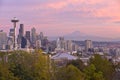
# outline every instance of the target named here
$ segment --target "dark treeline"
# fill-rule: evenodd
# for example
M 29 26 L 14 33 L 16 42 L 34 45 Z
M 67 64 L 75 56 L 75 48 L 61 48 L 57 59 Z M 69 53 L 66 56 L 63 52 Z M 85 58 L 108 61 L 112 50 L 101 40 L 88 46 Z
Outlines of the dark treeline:
M 110 62 L 106 59 L 105 59 L 98 55 L 95 55 L 94 58 L 91 58 L 86 67 L 81 60 L 77 60 L 69 61 L 67 65 L 62 67 L 56 67 L 56 65 L 50 60 L 48 55 L 42 54 L 42 51 L 38 50 L 37 49 L 34 53 L 30 53 L 23 51 L 5 52 L 0 52 L 0 80 L 119 80 L 114 77 L 116 72 L 115 73 L 115 68 L 120 67 L 120 65 L 115 65 L 115 66 Z

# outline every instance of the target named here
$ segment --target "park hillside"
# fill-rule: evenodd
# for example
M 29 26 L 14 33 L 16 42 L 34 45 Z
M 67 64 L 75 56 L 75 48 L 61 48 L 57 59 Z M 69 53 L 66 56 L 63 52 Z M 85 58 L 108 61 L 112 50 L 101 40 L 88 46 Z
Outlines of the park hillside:
M 88 63 L 88 65 L 84 65 L 82 61 L 78 59 L 79 60 L 73 60 L 68 62 L 66 65 L 62 66 L 56 66 L 56 64 L 50 59 L 49 54 L 43 54 L 41 50 L 35 50 L 34 52 L 30 53 L 23 51 L 4 52 L 0 52 L 0 80 L 120 80 L 116 77 L 114 76 L 118 73 L 115 70 L 115 69 L 120 67 L 120 64 L 114 65 L 111 62 L 97 54 L 92 58 L 90 60 Z

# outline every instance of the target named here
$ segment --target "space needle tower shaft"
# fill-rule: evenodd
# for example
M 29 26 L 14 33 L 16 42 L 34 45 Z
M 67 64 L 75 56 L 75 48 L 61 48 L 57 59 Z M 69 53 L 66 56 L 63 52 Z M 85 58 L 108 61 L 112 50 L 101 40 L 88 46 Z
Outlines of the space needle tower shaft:
M 16 34 L 16 25 L 18 21 L 19 23 L 19 20 L 15 17 L 10 21 L 13 23 L 14 29 L 14 34 L 13 45 L 13 49 L 16 50 L 17 49 L 17 45 Z

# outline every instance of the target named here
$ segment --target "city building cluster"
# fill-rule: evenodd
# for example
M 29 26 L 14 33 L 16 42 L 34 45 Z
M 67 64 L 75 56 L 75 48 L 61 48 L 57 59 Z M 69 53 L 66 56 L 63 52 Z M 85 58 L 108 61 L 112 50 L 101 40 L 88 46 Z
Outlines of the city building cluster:
M 19 49 L 28 48 L 33 48 L 33 49 L 37 48 L 41 48 L 45 49 L 49 46 L 47 44 L 49 43 L 47 37 L 43 35 L 43 32 L 39 32 L 41 33 L 39 34 L 36 33 L 36 29 L 34 28 L 31 29 L 31 31 L 24 31 L 24 24 L 20 24 L 18 35 L 17 35 L 13 32 L 15 32 L 15 29 L 13 28 L 10 29 L 9 34 L 7 37 L 7 33 L 2 30 L 0 32 L 0 50 L 10 50 L 14 49 L 15 46 L 18 50 Z M 14 41 L 14 33 L 16 37 Z M 14 44 L 15 42 L 15 45 Z
M 16 35 L 16 24 L 15 22 L 15 27 L 10 29 L 9 32 L 8 36 L 7 33 L 2 30 L 0 32 L 0 50 L 14 50 L 29 49 L 41 49 L 47 53 L 51 52 L 55 53 L 53 52 L 57 52 L 61 51 L 64 52 L 64 51 L 68 52 L 72 53 L 70 52 L 77 51 L 79 48 L 80 47 L 76 44 L 72 42 L 74 41 L 70 40 L 65 40 L 64 37 L 60 37 L 56 40 L 50 41 L 47 36 L 44 36 L 43 32 L 39 32 L 39 33 L 36 32 L 36 28 L 33 27 L 31 30 L 32 31 L 25 31 L 24 28 L 24 24 L 20 24 L 18 28 L 19 28 L 18 35 Z
M 48 37 L 43 34 L 43 32 L 36 33 L 36 28 L 32 27 L 30 31 L 25 31 L 24 28 L 24 24 L 20 24 L 18 34 L 16 34 L 16 24 L 19 20 L 18 21 L 15 17 L 14 19 L 10 21 L 13 22 L 14 27 L 9 30 L 9 34 L 7 36 L 7 33 L 2 30 L 0 30 L 0 49 L 1 51 L 16 50 L 28 50 L 41 49 L 45 52 L 43 53 L 49 53 L 53 55 L 52 59 L 57 59 L 57 57 L 63 60 L 64 57 L 64 59 L 68 57 L 70 59 L 74 58 L 76 57 L 80 58 L 83 62 L 87 63 L 90 58 L 95 54 L 98 54 L 105 57 L 110 60 L 114 61 L 116 64 L 116 62 L 120 62 L 120 43 L 118 42 L 97 42 L 90 40 L 81 41 L 67 40 L 63 37 L 59 37 L 58 39 L 51 41 L 48 38 Z M 62 55 L 63 58 L 62 59 L 60 55 Z M 62 54 L 60 53 L 64 53 L 65 54 Z M 57 55 L 59 56 L 56 56 Z M 70 55 L 70 58 L 69 57 Z

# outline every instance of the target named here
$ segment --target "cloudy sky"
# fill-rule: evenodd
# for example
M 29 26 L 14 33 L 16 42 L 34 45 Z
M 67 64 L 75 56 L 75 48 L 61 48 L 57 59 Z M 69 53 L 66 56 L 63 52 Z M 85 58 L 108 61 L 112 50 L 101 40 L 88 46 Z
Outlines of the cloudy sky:
M 12 26 L 12 24 L 10 21 L 13 17 L 17 17 L 20 21 L 19 24 L 22 23 L 25 25 L 25 30 L 29 30 L 33 27 L 35 27 L 36 28 L 38 33 L 41 31 L 43 31 L 46 35 L 50 36 L 63 35 L 68 34 L 75 31 L 79 31 L 86 34 L 101 36 L 108 37 L 117 38 L 115 37 L 120 37 L 120 0 L 0 0 L 0 29 L 4 29 L 7 33 Z

